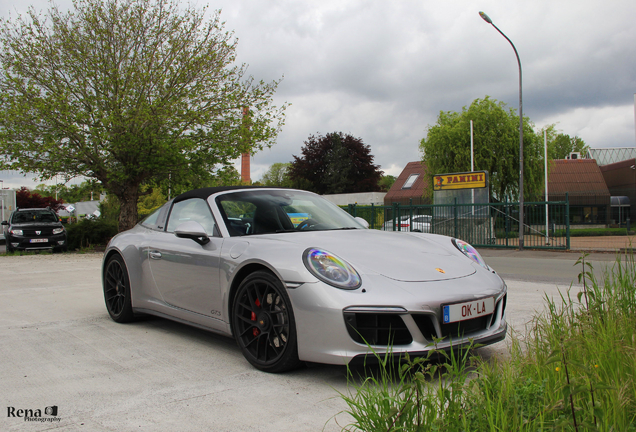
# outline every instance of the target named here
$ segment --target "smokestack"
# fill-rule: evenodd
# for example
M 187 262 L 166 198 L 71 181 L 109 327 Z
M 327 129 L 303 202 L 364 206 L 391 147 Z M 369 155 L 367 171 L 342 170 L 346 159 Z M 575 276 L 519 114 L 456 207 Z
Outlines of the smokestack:
M 250 164 L 250 153 L 243 153 L 242 155 L 241 166 L 241 179 L 243 183 L 251 183 L 250 172 L 251 169 Z
M 250 161 L 250 154 L 251 153 L 247 152 L 242 154 L 241 161 L 241 181 L 244 183 L 251 184 L 251 178 L 250 174 L 251 170 Z M 243 116 L 244 120 L 246 120 L 249 112 L 248 107 L 243 107 Z

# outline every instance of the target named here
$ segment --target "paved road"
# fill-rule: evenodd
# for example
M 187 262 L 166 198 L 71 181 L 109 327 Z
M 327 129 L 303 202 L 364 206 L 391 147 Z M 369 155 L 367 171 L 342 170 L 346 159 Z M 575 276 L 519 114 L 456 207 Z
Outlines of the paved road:
M 338 430 L 348 422 L 345 414 L 334 416 L 347 407 L 336 394 L 347 390 L 346 368 L 336 366 L 315 365 L 284 375 L 265 374 L 253 369 L 243 358 L 233 340 L 158 318 L 151 318 L 128 325 L 114 324 L 105 311 L 100 281 L 101 254 L 43 254 L 28 256 L 0 256 L 0 378 L 1 388 L 0 409 L 42 409 L 56 404 L 60 421 L 54 424 L 29 423 L 1 415 L 0 430 L 128 431 L 201 430 L 226 431 L 301 431 Z M 507 277 L 509 289 L 508 321 L 518 332 L 522 331 L 534 312 L 543 308 L 543 295 L 555 296 L 569 286 L 572 264 L 577 256 L 539 255 L 506 251 L 485 251 L 486 261 Z M 483 356 L 505 355 L 507 343 L 500 343 L 477 351 Z M 555 277 L 555 281 L 536 283 L 535 279 Z
M 563 252 L 528 250 L 523 251 L 499 249 L 479 249 L 486 262 L 492 267 L 506 280 L 510 279 L 531 282 L 557 283 L 567 285 L 573 282 L 578 284 L 578 276 L 582 269 L 582 265 L 574 265 L 581 256 L 582 252 Z M 616 253 L 591 253 L 584 259 L 591 264 L 595 270 L 602 271 L 616 262 Z

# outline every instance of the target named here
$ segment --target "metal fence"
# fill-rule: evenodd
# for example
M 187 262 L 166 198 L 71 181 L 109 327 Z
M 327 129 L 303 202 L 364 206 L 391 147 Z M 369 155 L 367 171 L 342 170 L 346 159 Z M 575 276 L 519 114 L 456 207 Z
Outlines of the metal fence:
M 502 248 L 517 249 L 519 242 L 519 204 L 502 202 L 485 205 L 459 204 L 429 205 L 355 206 L 344 207 L 350 214 L 364 218 L 369 223 L 370 228 L 391 231 L 417 231 L 441 234 L 462 239 L 478 247 Z M 616 224 L 611 220 L 607 224 L 586 215 L 595 213 L 575 200 L 573 204 L 565 193 L 565 201 L 524 202 L 524 247 L 531 249 L 567 250 L 588 251 L 615 251 L 636 249 L 636 234 L 634 225 L 629 218 L 629 213 L 624 224 Z
M 519 203 L 504 203 L 486 204 L 403 205 L 397 204 L 390 206 L 364 206 L 350 205 L 345 208 L 351 215 L 364 218 L 369 224 L 370 228 L 391 231 L 425 232 L 445 235 L 462 239 L 477 247 L 518 248 L 519 238 Z M 569 207 L 567 201 L 553 202 L 527 202 L 524 206 L 524 247 L 536 249 L 565 250 L 570 249 Z

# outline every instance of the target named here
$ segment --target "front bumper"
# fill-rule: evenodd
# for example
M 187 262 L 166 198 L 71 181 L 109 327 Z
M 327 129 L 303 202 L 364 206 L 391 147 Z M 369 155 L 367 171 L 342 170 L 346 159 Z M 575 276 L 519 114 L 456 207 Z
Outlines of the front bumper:
M 12 249 L 25 251 L 32 250 L 43 250 L 58 249 L 67 247 L 67 236 L 65 232 L 61 234 L 34 237 L 26 236 L 20 236 L 8 235 L 6 239 L 6 244 L 11 246 Z
M 365 278 L 364 290 L 347 291 L 339 290 L 322 283 L 307 283 L 297 288 L 288 290 L 293 305 L 297 329 L 300 360 L 331 364 L 345 364 L 378 354 L 400 355 L 407 352 L 413 356 L 424 355 L 432 349 L 447 350 L 471 344 L 488 345 L 504 339 L 507 331 L 506 316 L 507 286 L 496 274 L 483 277 L 470 276 L 463 278 L 432 282 L 398 282 L 379 276 Z M 442 304 L 470 300 L 492 295 L 495 299 L 494 313 L 470 320 L 452 324 L 442 324 Z

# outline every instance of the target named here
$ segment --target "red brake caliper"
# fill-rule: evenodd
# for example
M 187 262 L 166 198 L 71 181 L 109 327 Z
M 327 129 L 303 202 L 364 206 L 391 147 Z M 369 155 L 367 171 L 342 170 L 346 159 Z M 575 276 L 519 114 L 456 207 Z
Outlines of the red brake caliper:
M 253 327 L 253 331 L 252 329 L 253 335 L 254 337 L 258 336 L 260 333 L 259 329 L 257 327 Z M 251 314 L 251 321 L 254 321 L 254 323 L 257 319 L 255 312 L 252 311 Z M 255 300 L 255 305 L 258 307 L 262 306 L 261 305 L 258 299 Z

